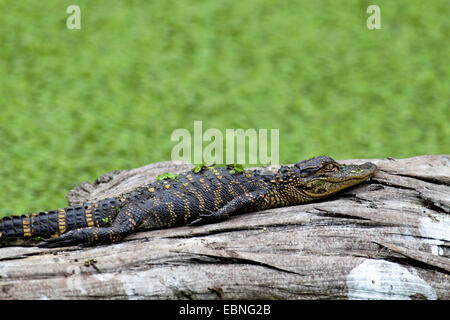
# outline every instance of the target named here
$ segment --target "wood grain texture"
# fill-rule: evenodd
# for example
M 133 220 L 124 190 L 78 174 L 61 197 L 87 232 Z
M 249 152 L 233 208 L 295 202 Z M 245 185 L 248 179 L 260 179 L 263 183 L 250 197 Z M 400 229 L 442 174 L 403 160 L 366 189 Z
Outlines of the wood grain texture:
M 196 227 L 183 227 L 132 234 L 119 244 L 90 247 L 75 247 L 48 249 L 29 247 L 14 247 L 0 248 L 0 299 L 282 299 L 450 299 L 450 155 L 435 155 L 401 159 L 369 159 L 379 167 L 374 179 L 320 202 L 269 210 L 237 216 L 221 223 Z M 166 172 L 181 172 L 191 169 L 191 165 L 162 162 L 136 169 L 109 173 L 99 178 L 92 184 L 84 183 L 70 192 L 68 198 L 70 204 L 97 200 L 131 190 L 138 185 L 153 181 L 157 175 Z M 348 163 L 364 163 L 367 159 L 342 161 Z

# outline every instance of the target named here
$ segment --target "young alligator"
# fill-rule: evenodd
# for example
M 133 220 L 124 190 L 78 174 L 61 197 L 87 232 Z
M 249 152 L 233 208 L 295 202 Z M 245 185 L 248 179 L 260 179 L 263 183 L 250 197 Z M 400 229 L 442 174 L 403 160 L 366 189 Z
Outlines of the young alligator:
M 283 166 L 275 173 L 266 174 L 258 170 L 245 170 L 241 171 L 219 167 L 205 167 L 199 172 L 192 171 L 175 176 L 170 179 L 159 180 L 124 195 L 78 206 L 51 211 L 3 218 L 0 222 L 0 245 L 13 245 L 34 244 L 45 247 L 53 247 L 80 244 L 92 244 L 117 242 L 135 230 L 146 230 L 167 228 L 183 225 L 197 225 L 218 222 L 228 219 L 231 215 L 305 203 L 320 199 L 362 182 L 374 174 L 376 167 L 372 162 L 359 165 L 342 165 L 327 156 L 320 156 L 288 166 Z

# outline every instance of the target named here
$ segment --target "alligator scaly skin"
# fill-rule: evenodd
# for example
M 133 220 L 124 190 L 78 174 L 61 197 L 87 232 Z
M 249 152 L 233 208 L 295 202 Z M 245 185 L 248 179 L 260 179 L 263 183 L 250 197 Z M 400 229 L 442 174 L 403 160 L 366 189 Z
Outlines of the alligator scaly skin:
M 328 156 L 321 156 L 302 161 L 290 166 L 283 166 L 275 173 L 265 173 L 258 170 L 238 170 L 228 167 L 204 167 L 198 172 L 191 171 L 169 178 L 159 180 L 116 198 L 110 198 L 94 203 L 86 203 L 80 206 L 63 208 L 45 213 L 31 214 L 3 218 L 0 222 L 0 245 L 36 244 L 40 246 L 49 247 L 82 244 L 92 244 L 117 242 L 127 235 L 137 230 L 147 230 L 167 228 L 185 225 L 197 225 L 223 221 L 232 215 L 263 210 L 271 208 L 301 204 L 323 198 L 368 179 L 374 174 L 376 167 L 372 162 L 361 165 L 341 165 Z

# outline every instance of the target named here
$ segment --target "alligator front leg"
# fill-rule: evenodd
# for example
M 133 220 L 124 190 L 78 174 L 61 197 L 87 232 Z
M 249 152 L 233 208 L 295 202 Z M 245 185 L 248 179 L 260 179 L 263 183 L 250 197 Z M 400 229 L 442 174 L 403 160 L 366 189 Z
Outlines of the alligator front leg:
M 214 223 L 226 220 L 233 214 L 238 214 L 244 212 L 254 211 L 266 209 L 269 207 L 270 203 L 267 191 L 265 191 L 256 190 L 258 191 L 249 192 L 239 196 L 235 198 L 227 203 L 221 208 L 215 212 L 211 211 L 206 215 L 200 215 L 199 218 L 193 221 L 188 225 L 192 226 Z
M 51 239 L 45 239 L 37 245 L 41 247 L 51 247 L 68 246 L 80 244 L 89 244 L 110 243 L 117 242 L 130 233 L 141 223 L 145 213 L 145 207 L 139 202 L 132 202 L 125 204 L 110 227 L 91 227 L 75 229 L 63 234 L 59 237 Z

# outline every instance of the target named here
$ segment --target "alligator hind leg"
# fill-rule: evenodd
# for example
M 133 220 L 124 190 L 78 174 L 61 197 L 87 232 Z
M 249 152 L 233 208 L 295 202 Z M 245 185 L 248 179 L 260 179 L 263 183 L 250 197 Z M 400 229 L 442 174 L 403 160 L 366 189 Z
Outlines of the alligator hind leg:
M 205 215 L 200 215 L 199 218 L 193 221 L 188 225 L 194 226 L 213 223 L 220 222 L 228 219 L 232 215 L 241 213 L 247 211 L 251 211 L 260 210 L 264 209 L 270 205 L 268 195 L 266 191 L 257 190 L 252 192 L 246 193 L 235 198 L 226 204 L 221 208 L 217 211 L 209 211 L 209 214 Z
M 59 237 L 51 239 L 45 239 L 37 245 L 40 247 L 53 247 L 68 246 L 80 244 L 94 244 L 118 242 L 140 225 L 145 213 L 144 206 L 139 202 L 131 202 L 124 205 L 124 206 L 118 214 L 110 227 L 91 227 L 75 229 L 63 234 Z

